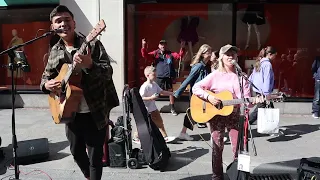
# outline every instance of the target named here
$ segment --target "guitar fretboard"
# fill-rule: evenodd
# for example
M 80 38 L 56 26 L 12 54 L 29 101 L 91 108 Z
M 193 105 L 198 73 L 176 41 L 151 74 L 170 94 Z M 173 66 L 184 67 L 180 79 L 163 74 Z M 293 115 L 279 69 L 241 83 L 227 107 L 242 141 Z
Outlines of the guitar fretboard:
M 76 66 L 76 62 L 74 60 L 73 63 L 72 63 L 70 67 L 69 65 L 68 73 L 67 71 L 66 75 L 64 79 L 65 84 L 66 83 L 68 82 L 71 75 Z M 87 46 L 87 45 L 86 43 L 82 43 L 82 44 L 80 48 L 77 52 L 77 53 L 82 54 L 83 54 Z
M 248 97 L 250 98 L 240 99 L 227 100 L 223 100 L 222 103 L 224 106 L 227 106 L 239 104 L 246 102 L 246 101 L 253 102 L 253 101 L 255 97 Z

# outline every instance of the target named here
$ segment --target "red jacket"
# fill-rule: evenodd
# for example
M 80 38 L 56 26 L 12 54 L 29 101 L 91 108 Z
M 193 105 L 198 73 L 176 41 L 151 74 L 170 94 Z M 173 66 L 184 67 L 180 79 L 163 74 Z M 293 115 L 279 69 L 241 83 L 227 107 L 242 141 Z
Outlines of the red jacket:
M 178 60 L 183 57 L 185 52 L 184 48 L 181 48 L 179 53 L 173 52 L 167 50 L 162 53 L 164 53 L 163 55 L 159 49 L 158 49 L 148 53 L 146 48 L 142 48 L 141 51 L 142 57 L 145 58 L 146 58 L 147 64 L 148 65 L 152 65 L 156 66 L 157 72 L 157 77 L 163 78 L 165 77 L 169 77 L 173 78 L 176 77 L 176 76 L 173 59 L 174 60 Z

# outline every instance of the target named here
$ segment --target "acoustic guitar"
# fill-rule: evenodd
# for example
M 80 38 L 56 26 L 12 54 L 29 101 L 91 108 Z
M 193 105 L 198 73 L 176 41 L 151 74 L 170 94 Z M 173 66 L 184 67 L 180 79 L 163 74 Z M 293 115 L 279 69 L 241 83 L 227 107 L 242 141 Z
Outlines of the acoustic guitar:
M 253 97 L 242 99 L 233 99 L 233 94 L 229 91 L 223 91 L 219 93 L 214 93 L 210 91 L 206 90 L 209 94 L 214 96 L 220 99 L 221 101 L 222 102 L 217 105 L 213 105 L 209 102 L 200 98 L 196 95 L 192 95 L 190 102 L 190 112 L 191 116 L 195 122 L 200 123 L 205 123 L 207 122 L 217 115 L 226 116 L 230 115 L 233 111 L 234 109 L 234 105 L 240 104 L 248 101 L 252 103 L 255 97 Z M 282 101 L 284 97 L 281 92 L 277 94 L 271 94 L 265 97 L 266 100 L 273 100 L 278 99 L 278 101 Z
M 74 62 L 70 64 L 67 63 L 63 64 L 57 77 L 53 79 L 61 82 L 62 93 L 58 94 L 51 92 L 48 98 L 50 110 L 52 115 L 53 120 L 56 124 L 67 123 L 73 120 L 76 112 L 79 110 L 79 107 L 83 94 L 82 90 L 80 86 L 81 76 L 81 71 L 80 76 L 76 77 L 73 75 L 77 73 L 73 73 L 76 68 L 76 63 Z M 85 39 L 81 46 L 77 52 L 80 54 L 84 54 L 88 44 L 96 38 L 101 32 L 105 30 L 106 26 L 104 20 L 100 20 L 100 21 L 93 29 Z M 71 79 L 75 79 L 75 81 L 71 81 Z

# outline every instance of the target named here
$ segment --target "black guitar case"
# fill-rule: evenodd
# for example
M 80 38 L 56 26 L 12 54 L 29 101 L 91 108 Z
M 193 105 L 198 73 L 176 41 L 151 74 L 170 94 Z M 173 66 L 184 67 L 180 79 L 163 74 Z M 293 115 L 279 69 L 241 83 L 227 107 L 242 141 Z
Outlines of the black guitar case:
M 170 151 L 163 137 L 158 128 L 151 119 L 151 118 L 145 107 L 144 103 L 139 93 L 139 88 L 132 88 L 130 91 L 131 101 L 132 105 L 131 105 L 133 116 L 135 120 L 140 141 L 142 150 L 144 154 L 146 161 L 152 169 L 157 170 L 164 171 L 167 166 L 169 159 L 171 156 Z

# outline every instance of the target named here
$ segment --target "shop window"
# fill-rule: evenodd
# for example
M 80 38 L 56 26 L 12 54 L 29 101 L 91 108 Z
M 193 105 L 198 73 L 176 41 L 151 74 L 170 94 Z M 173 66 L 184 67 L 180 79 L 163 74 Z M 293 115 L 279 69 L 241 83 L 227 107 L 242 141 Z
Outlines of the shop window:
M 128 57 L 135 57 L 135 59 L 130 59 L 128 64 L 128 81 L 132 82 L 134 78 L 138 76 L 138 79 L 135 85 L 141 85 L 145 80 L 143 69 L 153 62 L 148 59 L 142 58 L 141 53 L 141 39 L 146 38 L 148 45 L 148 51 L 153 51 L 157 49 L 160 40 L 164 39 L 167 43 L 167 49 L 173 52 L 179 52 L 181 39 L 182 40 L 186 41 L 186 54 L 182 59 L 183 65 L 180 71 L 186 71 L 190 70 L 190 63 L 192 58 L 197 52 L 202 44 L 209 44 L 214 50 L 219 50 L 220 47 L 226 44 L 232 44 L 232 4 L 212 4 L 196 3 L 190 4 L 182 3 L 176 4 L 172 3 L 168 4 L 163 4 L 151 3 L 149 4 L 141 4 L 129 5 L 130 11 L 129 16 L 127 20 L 128 24 L 127 33 L 128 37 L 132 37 L 128 44 Z M 179 64 L 179 58 L 175 62 L 176 69 L 178 70 Z M 139 70 L 139 74 L 136 76 L 137 70 Z M 134 61 L 135 63 L 129 62 Z
M 261 49 L 267 46 L 273 46 L 278 50 L 277 57 L 272 63 L 275 76 L 275 91 L 280 91 L 291 97 L 304 98 L 312 98 L 314 91 L 314 80 L 311 70 L 311 66 L 315 58 L 320 55 L 319 45 L 320 36 L 317 29 L 320 5 L 310 4 L 292 3 L 288 4 L 274 3 L 261 3 L 257 4 L 249 3 L 238 3 L 237 8 L 237 19 L 236 24 L 232 24 L 232 4 L 212 3 L 214 4 L 198 3 L 189 4 L 185 3 L 176 4 L 172 3 L 168 4 L 160 3 L 130 4 L 131 11 L 127 14 L 131 20 L 126 32 L 129 38 L 127 50 L 129 63 L 127 76 L 130 82 L 134 82 L 135 86 L 141 85 L 144 80 L 143 70 L 146 66 L 151 64 L 150 60 L 141 57 L 141 39 L 146 38 L 148 45 L 148 51 L 156 50 L 160 40 L 164 38 L 167 42 L 167 46 L 171 51 L 178 52 L 180 47 L 180 43 L 179 39 L 183 37 L 188 42 L 187 47 L 187 54 L 182 60 L 184 64 L 183 70 L 187 71 L 191 68 L 189 65 L 192 57 L 197 51 L 202 44 L 209 44 L 214 50 L 218 50 L 222 46 L 232 42 L 232 28 L 236 25 L 236 45 L 240 48 L 239 59 L 240 66 L 245 70 L 247 74 L 251 73 L 253 65 Z M 184 28 L 188 27 L 187 34 Z M 178 70 L 178 62 L 176 66 Z
M 47 31 L 50 30 L 50 26 L 49 15 L 53 8 L 37 8 L 33 9 L 4 9 L 0 10 L 0 24 L 1 28 L 0 33 L 1 36 L 0 41 L 0 49 L 4 50 L 15 45 L 28 41 L 36 37 L 36 36 L 40 36 Z M 16 81 L 17 90 L 38 90 L 42 73 L 44 69 L 47 62 L 45 54 L 48 52 L 48 49 L 50 37 L 46 37 L 48 38 L 43 38 L 31 44 L 25 46 L 19 50 L 24 51 L 30 66 L 30 72 L 24 72 L 20 69 L 14 72 L 14 76 Z M 5 68 L 1 68 L 0 71 L 0 86 L 10 88 L 11 86 L 11 73 L 9 69 Z M 9 59 L 8 55 L 0 56 L 0 65 L 8 65 Z
M 316 28 L 319 23 L 316 19 L 320 17 L 319 11 L 320 5 L 292 4 L 239 4 L 237 11 L 237 46 L 242 49 L 240 61 L 249 74 L 250 68 L 254 63 L 259 53 L 259 49 L 263 48 L 267 46 L 273 46 L 278 50 L 277 57 L 272 63 L 275 76 L 275 91 L 281 91 L 292 97 L 312 98 L 314 91 L 314 81 L 312 77 L 311 66 L 315 58 L 319 53 L 317 49 L 319 45 L 320 36 Z

